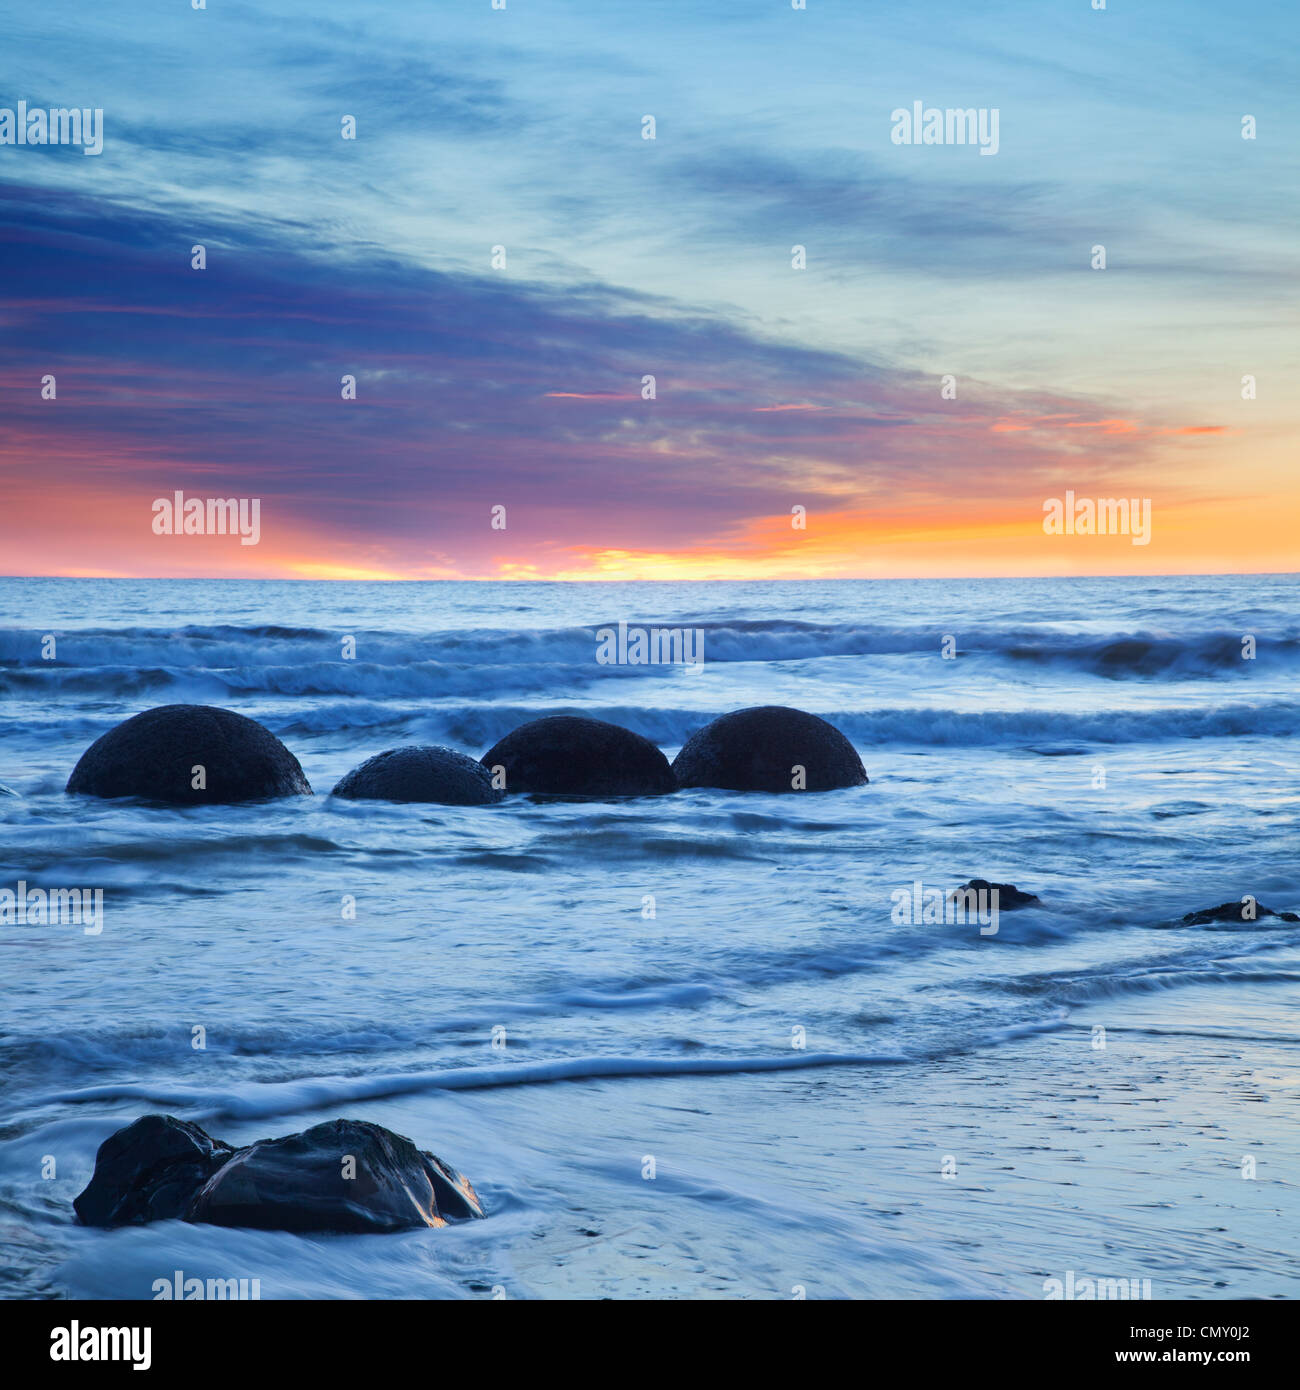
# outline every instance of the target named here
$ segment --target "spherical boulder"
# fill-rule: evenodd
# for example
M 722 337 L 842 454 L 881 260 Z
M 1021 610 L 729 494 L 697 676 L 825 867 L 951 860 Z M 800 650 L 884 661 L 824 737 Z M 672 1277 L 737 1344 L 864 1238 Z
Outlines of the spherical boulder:
M 482 764 L 463 754 L 441 746 L 407 746 L 388 750 L 375 755 L 347 773 L 332 790 L 334 796 L 350 799 L 371 799 L 456 805 L 481 805 L 503 800 L 505 792 L 493 786 L 491 773 Z
M 812 714 L 785 706 L 751 707 L 724 714 L 690 736 L 671 766 L 680 786 L 768 792 L 821 791 L 867 784 L 868 779 L 858 754 L 848 739 L 828 722 Z
M 67 784 L 66 792 L 107 798 L 138 797 L 178 804 L 220 804 L 313 793 L 297 760 L 267 728 L 244 716 L 218 707 L 177 704 L 154 708 L 130 718 L 96 740 L 82 755 Z
M 578 716 L 549 716 L 526 723 L 509 733 L 480 759 L 485 768 L 505 768 L 505 790 L 587 798 L 658 795 L 676 791 L 676 782 L 666 758 L 657 747 L 639 734 L 604 721 Z

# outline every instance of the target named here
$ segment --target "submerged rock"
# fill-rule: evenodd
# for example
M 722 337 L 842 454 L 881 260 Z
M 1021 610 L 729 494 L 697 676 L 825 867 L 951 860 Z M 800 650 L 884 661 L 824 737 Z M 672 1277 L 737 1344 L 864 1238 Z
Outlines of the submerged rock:
M 722 715 L 690 736 L 671 767 L 680 786 L 768 792 L 822 791 L 866 784 L 869 780 L 852 742 L 826 720 L 804 711 L 776 705 L 743 709 Z
M 449 1220 L 483 1217 L 482 1205 L 468 1179 L 430 1153 L 418 1150 L 410 1140 L 368 1121 L 335 1120 L 283 1138 L 262 1141 L 237 1149 L 212 1138 L 197 1126 L 166 1116 L 148 1115 L 110 1137 L 100 1148 L 91 1182 L 73 1203 L 79 1218 L 86 1225 L 109 1226 L 180 1217 L 189 1222 L 296 1232 L 374 1233 L 445 1225 Z
M 1182 919 L 1183 925 L 1205 925 L 1217 922 L 1236 922 L 1249 924 L 1261 918 L 1271 917 L 1288 922 L 1300 922 L 1300 915 L 1292 912 L 1276 911 L 1250 899 L 1245 902 L 1237 901 L 1186 914 Z
M 112 1134 L 99 1148 L 91 1181 L 74 1200 L 74 1208 L 83 1225 L 113 1227 L 183 1217 L 201 1186 L 236 1152 L 232 1147 L 207 1135 L 200 1127 L 168 1116 L 151 1114 Z
M 466 755 L 441 746 L 407 746 L 379 753 L 348 772 L 333 789 L 334 796 L 350 799 L 376 799 L 392 801 L 468 805 L 487 804 L 503 800 L 505 793 L 492 785 L 492 778 L 486 767 Z
M 1019 889 L 1014 885 L 995 883 L 976 877 L 961 885 L 955 892 L 959 893 L 965 890 L 974 890 L 978 892 L 998 892 L 998 911 L 1008 911 L 1035 905 L 1041 905 L 1041 900 L 1035 894 Z
M 67 792 L 102 797 L 138 797 L 179 804 L 219 804 L 313 793 L 297 760 L 273 734 L 258 722 L 219 707 L 177 704 L 157 707 L 132 717 L 99 738 L 82 755 L 67 784 Z
M 506 791 L 584 797 L 641 796 L 671 793 L 678 787 L 665 756 L 656 746 L 638 734 L 605 721 L 575 716 L 549 716 L 524 724 L 502 738 L 480 760 L 484 768 L 504 767 Z

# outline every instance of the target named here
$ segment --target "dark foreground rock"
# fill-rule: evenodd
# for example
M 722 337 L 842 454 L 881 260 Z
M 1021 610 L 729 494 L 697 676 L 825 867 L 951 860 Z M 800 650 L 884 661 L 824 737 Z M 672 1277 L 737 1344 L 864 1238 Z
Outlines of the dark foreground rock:
M 237 1152 L 210 1178 L 195 1198 L 186 1219 L 192 1222 L 302 1232 L 325 1231 L 358 1233 L 394 1231 L 484 1215 L 476 1195 L 466 1179 L 432 1155 L 420 1152 L 410 1140 L 367 1121 L 335 1120 L 284 1138 L 259 1142 Z
M 85 1225 L 112 1226 L 179 1217 L 189 1222 L 296 1232 L 378 1233 L 445 1225 L 449 1220 L 483 1217 L 482 1205 L 468 1180 L 430 1153 L 418 1150 L 410 1140 L 370 1122 L 338 1119 L 289 1136 L 234 1149 L 193 1126 L 169 1116 L 148 1115 L 110 1137 L 100 1148 L 91 1182 L 73 1203 L 79 1218 Z
M 513 730 L 485 753 L 480 761 L 489 771 L 498 766 L 505 768 L 505 791 L 512 793 L 528 792 L 565 796 L 592 797 L 660 795 L 676 791 L 677 784 L 665 756 L 655 745 L 636 733 L 605 721 L 575 716 L 551 716 L 529 722 Z
M 997 892 L 999 911 L 1008 911 L 1041 904 L 1041 900 L 1035 894 L 1018 889 L 1015 885 L 995 883 L 979 878 L 975 878 L 968 881 L 955 891 L 974 890 L 978 892 Z
M 218 804 L 313 793 L 296 759 L 268 729 L 244 716 L 216 707 L 178 704 L 153 708 L 125 721 L 94 742 L 81 757 L 68 782 L 67 792 L 102 797 L 139 797 L 177 804 Z
M 680 786 L 768 792 L 822 791 L 866 784 L 869 779 L 851 742 L 831 724 L 815 715 L 785 706 L 751 707 L 722 715 L 691 736 L 671 766 Z M 795 769 L 803 768 L 802 780 Z
M 1248 924 L 1263 918 L 1274 918 L 1288 922 L 1300 922 L 1300 914 L 1283 911 L 1276 911 L 1254 901 L 1247 902 L 1237 901 L 1186 914 L 1182 919 L 1183 925 L 1205 925 L 1217 922 L 1234 922 Z
M 388 750 L 372 757 L 347 773 L 332 790 L 334 796 L 350 799 L 365 799 L 457 805 L 481 805 L 503 800 L 505 792 L 493 786 L 491 774 L 482 764 L 463 754 L 441 746 L 412 746 Z
M 104 1227 L 139 1224 L 184 1217 L 197 1191 L 236 1151 L 230 1146 L 207 1135 L 201 1128 L 166 1115 L 147 1115 L 109 1137 L 98 1149 L 94 1173 L 86 1189 L 73 1202 L 82 1224 Z

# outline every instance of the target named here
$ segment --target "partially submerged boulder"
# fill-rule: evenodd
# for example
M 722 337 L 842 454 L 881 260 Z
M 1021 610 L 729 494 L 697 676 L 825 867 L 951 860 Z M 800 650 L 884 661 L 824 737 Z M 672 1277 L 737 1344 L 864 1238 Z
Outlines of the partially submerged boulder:
M 96 740 L 81 756 L 67 784 L 67 792 L 108 798 L 137 797 L 178 804 L 220 804 L 313 793 L 299 763 L 278 738 L 258 722 L 228 710 L 210 706 L 177 704 L 157 707 L 130 718 Z
M 468 1180 L 432 1155 L 420 1152 L 410 1140 L 367 1121 L 335 1120 L 284 1138 L 262 1141 L 240 1150 L 209 1179 L 192 1203 L 186 1218 L 191 1222 L 301 1232 L 375 1233 L 446 1224 L 448 1220 L 483 1216 L 482 1208 Z
M 156 1220 L 177 1219 L 185 1215 L 197 1191 L 236 1152 L 232 1147 L 206 1134 L 201 1128 L 170 1116 L 151 1114 L 112 1134 L 99 1148 L 91 1181 L 73 1201 L 78 1216 L 84 1225 L 102 1227 L 145 1224 Z
M 493 786 L 491 774 L 482 764 L 463 754 L 441 746 L 410 746 L 387 750 L 370 758 L 346 774 L 333 789 L 334 796 L 350 799 L 365 799 L 457 805 L 483 805 L 503 800 L 505 792 Z
M 612 723 L 580 716 L 548 716 L 519 726 L 493 746 L 480 760 L 485 768 L 504 767 L 506 792 L 529 792 L 562 796 L 595 797 L 660 795 L 675 791 L 677 784 L 665 756 L 655 745 L 640 735 Z
M 1218 906 L 1186 914 L 1182 919 L 1183 925 L 1206 925 L 1217 922 L 1231 922 L 1249 924 L 1261 918 L 1275 918 L 1287 922 L 1300 922 L 1300 915 L 1292 912 L 1278 911 L 1267 907 L 1248 897 L 1244 900 L 1225 903 Z
M 483 1217 L 482 1205 L 468 1179 L 430 1153 L 418 1150 L 410 1140 L 371 1122 L 338 1119 L 283 1138 L 262 1141 L 237 1149 L 212 1138 L 197 1126 L 167 1116 L 149 1115 L 111 1136 L 99 1149 L 93 1179 L 73 1203 L 80 1221 L 89 1226 L 112 1226 L 179 1217 L 190 1222 L 297 1232 L 376 1233 L 444 1225 L 451 1220 Z
M 979 878 L 974 878 L 961 885 L 953 894 L 972 890 L 978 893 L 990 894 L 996 891 L 999 911 L 1009 911 L 1036 905 L 1041 906 L 1041 900 L 1035 894 L 1019 889 L 1014 884 L 995 883 Z
M 742 791 L 790 792 L 795 791 L 823 791 L 866 784 L 869 780 L 852 742 L 826 720 L 802 710 L 779 706 L 745 708 L 720 716 L 689 737 L 671 767 L 682 787 L 710 787 Z

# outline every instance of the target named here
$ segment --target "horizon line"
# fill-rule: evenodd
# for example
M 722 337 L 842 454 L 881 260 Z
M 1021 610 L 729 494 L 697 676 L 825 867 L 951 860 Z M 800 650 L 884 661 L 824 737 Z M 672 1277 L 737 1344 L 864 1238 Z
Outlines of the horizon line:
M 869 582 L 873 583 L 1008 580 L 1085 580 L 1106 579 L 1231 578 L 1300 576 L 1300 569 L 1247 571 L 1174 571 L 1092 574 L 949 574 L 897 576 L 864 575 L 806 576 L 727 578 L 548 578 L 540 576 L 450 577 L 394 577 L 374 578 L 279 576 L 187 575 L 181 576 L 105 575 L 0 575 L 0 581 L 15 580 L 27 581 L 193 583 L 231 582 L 236 583 L 366 584 L 542 584 L 565 585 L 607 584 L 720 584 Z

